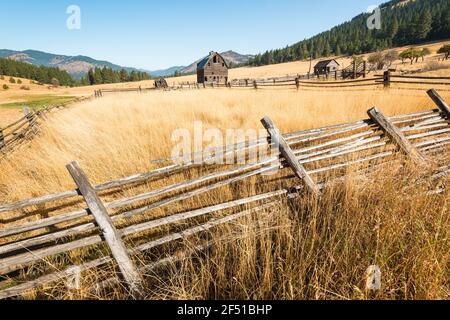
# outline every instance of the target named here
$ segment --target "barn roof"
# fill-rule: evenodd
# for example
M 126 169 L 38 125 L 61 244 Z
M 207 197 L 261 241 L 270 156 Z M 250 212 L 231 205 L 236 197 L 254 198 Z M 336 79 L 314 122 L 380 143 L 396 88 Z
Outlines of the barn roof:
M 216 55 L 220 56 L 223 60 L 224 61 L 227 68 L 228 68 L 228 65 L 226 61 L 219 53 L 212 51 L 211 50 L 210 54 L 198 62 L 197 67 L 197 69 L 204 69 L 204 68 L 209 61 Z
M 341 65 L 334 59 L 329 59 L 331 60 L 327 60 L 319 61 L 315 66 L 315 68 L 320 68 L 327 67 L 330 63 L 334 61 L 337 65 Z

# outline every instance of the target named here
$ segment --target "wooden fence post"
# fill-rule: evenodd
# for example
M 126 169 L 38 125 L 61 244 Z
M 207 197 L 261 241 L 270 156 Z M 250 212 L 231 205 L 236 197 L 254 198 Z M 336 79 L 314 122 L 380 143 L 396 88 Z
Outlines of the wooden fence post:
M 357 77 L 357 70 L 356 61 L 353 61 L 353 79 L 356 79 Z
M 295 80 L 295 84 L 297 89 L 297 92 L 300 88 L 300 79 L 298 76 Z
M 278 129 L 269 117 L 264 117 L 261 121 L 263 125 L 268 132 L 271 138 L 271 142 L 278 145 L 281 154 L 285 159 L 298 178 L 300 178 L 311 192 L 316 195 L 320 195 L 320 190 L 316 184 L 301 164 L 288 144 Z
M 32 126 L 32 122 L 34 117 L 33 113 L 31 112 L 29 107 L 25 106 L 23 108 L 23 112 L 28 121 L 30 126 Z
M 448 104 L 446 102 L 438 93 L 435 89 L 430 89 L 432 90 L 427 91 L 427 93 L 442 112 L 446 115 L 447 119 L 449 119 L 450 121 L 450 108 Z
M 253 86 L 256 91 L 258 88 L 257 82 L 255 79 L 253 82 Z
M 388 71 L 385 71 L 384 74 L 383 78 L 384 86 L 385 88 L 389 88 L 391 85 L 391 73 L 388 69 Z
M 3 148 L 5 144 L 4 139 L 4 134 L 2 129 L 0 129 L 0 149 L 2 149 Z
M 411 157 L 414 162 L 421 164 L 425 164 L 426 158 L 416 149 L 399 129 L 386 117 L 378 110 L 378 108 L 374 107 L 367 112 L 369 116 L 382 130 L 400 149 L 403 152 L 410 157 Z
M 143 287 L 142 284 L 142 279 L 136 267 L 129 256 L 126 248 L 121 238 L 110 217 L 106 208 L 88 179 L 86 175 L 77 162 L 73 162 L 66 166 L 68 170 L 85 200 L 109 247 L 113 256 L 119 267 L 122 275 L 128 285 L 131 294 L 133 298 L 137 299 L 141 297 Z

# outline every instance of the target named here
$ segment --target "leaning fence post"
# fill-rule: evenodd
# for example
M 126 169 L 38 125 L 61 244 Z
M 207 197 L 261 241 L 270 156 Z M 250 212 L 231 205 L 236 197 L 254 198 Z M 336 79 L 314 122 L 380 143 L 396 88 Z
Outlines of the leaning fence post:
M 2 149 L 5 145 L 4 138 L 4 134 L 2 129 L 0 129 L 0 149 Z
M 378 110 L 378 108 L 374 107 L 367 112 L 369 116 L 382 130 L 400 149 L 403 152 L 411 158 L 417 163 L 421 164 L 425 164 L 426 158 L 415 148 L 401 131 L 386 117 Z
M 449 119 L 450 121 L 450 108 L 448 104 L 446 102 L 438 93 L 435 89 L 430 89 L 432 90 L 427 91 L 427 93 L 442 112 L 446 115 L 447 119 Z
M 268 132 L 271 138 L 271 143 L 277 145 L 281 154 L 285 159 L 298 178 L 300 178 L 311 192 L 316 195 L 320 195 L 320 191 L 318 187 L 306 170 L 301 164 L 288 144 L 284 138 L 280 133 L 279 129 L 275 125 L 269 117 L 264 117 L 261 121 L 263 125 Z
M 77 162 L 73 162 L 66 167 L 78 187 L 79 191 L 84 198 L 94 218 L 102 233 L 104 238 L 110 249 L 112 254 L 118 265 L 122 275 L 128 285 L 132 297 L 136 299 L 140 298 L 142 293 L 142 279 L 136 267 L 130 257 L 118 231 L 115 227 L 111 219 L 105 206 L 99 197 L 96 191 L 88 179 L 86 175 Z
M 384 72 L 383 83 L 384 81 L 384 86 L 385 88 L 389 88 L 391 85 L 391 70 L 390 72 L 389 70 Z

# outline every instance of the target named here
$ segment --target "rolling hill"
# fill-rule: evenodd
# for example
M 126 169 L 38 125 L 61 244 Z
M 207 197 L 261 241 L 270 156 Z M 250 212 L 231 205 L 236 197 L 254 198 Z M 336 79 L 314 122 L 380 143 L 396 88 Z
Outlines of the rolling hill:
M 154 76 L 170 76 L 177 72 L 184 74 L 189 74 L 195 72 L 197 63 L 200 59 L 187 66 L 176 66 L 161 70 L 151 71 L 121 66 L 107 61 L 97 60 L 87 56 L 77 55 L 79 56 L 71 56 L 55 54 L 34 50 L 17 51 L 6 49 L 0 49 L 0 58 L 6 58 L 18 61 L 29 63 L 37 66 L 56 67 L 61 70 L 66 71 L 73 77 L 79 80 L 92 68 L 105 66 L 115 71 L 124 69 L 129 72 L 133 71 L 141 71 L 146 72 Z M 255 56 L 249 55 L 243 55 L 230 50 L 222 53 L 227 62 L 235 65 L 245 63 Z
M 79 79 L 87 73 L 92 68 L 106 66 L 116 71 L 119 70 L 124 69 L 130 72 L 134 70 L 137 71 L 144 71 L 133 68 L 120 66 L 107 61 L 97 60 L 90 57 L 78 55 L 79 56 L 69 56 L 49 53 L 33 50 L 17 51 L 5 49 L 0 50 L 0 58 L 5 58 L 28 63 L 39 66 L 52 67 L 56 67 L 63 71 L 67 71 L 74 78 Z
M 380 5 L 381 19 L 381 29 L 368 28 L 367 23 L 372 14 L 364 13 L 359 15 L 350 20 L 331 29 L 299 42 L 285 48 L 270 50 L 257 55 L 248 63 L 253 66 L 267 65 L 309 59 L 312 55 L 315 59 L 323 57 L 346 55 L 356 55 L 409 45 L 417 45 L 433 41 L 447 40 L 450 36 L 450 0 L 392 0 Z

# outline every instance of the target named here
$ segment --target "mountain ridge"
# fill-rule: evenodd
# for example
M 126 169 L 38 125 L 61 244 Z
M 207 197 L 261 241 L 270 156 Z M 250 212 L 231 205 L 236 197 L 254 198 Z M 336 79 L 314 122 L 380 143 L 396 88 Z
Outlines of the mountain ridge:
M 6 49 L 0 49 L 0 58 L 4 58 L 29 63 L 37 66 L 56 67 L 63 71 L 67 71 L 75 79 L 79 80 L 88 73 L 90 69 L 97 67 L 101 68 L 106 67 L 110 68 L 115 71 L 119 71 L 123 68 L 129 72 L 136 71 L 146 72 L 155 77 L 162 76 L 172 76 L 177 72 L 183 74 L 195 73 L 196 69 L 196 65 L 202 58 L 197 60 L 188 66 L 175 66 L 165 69 L 152 71 L 130 67 L 126 67 L 115 64 L 105 60 L 99 60 L 83 55 L 77 55 L 71 56 L 67 55 L 55 54 L 37 50 L 29 49 L 21 51 Z M 231 50 L 222 53 L 227 63 L 236 64 L 246 63 L 255 56 L 249 55 L 243 55 Z
M 180 74 L 191 74 L 196 72 L 197 63 L 203 59 L 206 55 L 187 66 L 177 66 L 155 71 L 151 71 L 152 76 L 173 76 L 176 72 Z M 230 50 L 220 53 L 224 58 L 229 65 L 236 65 L 246 63 L 252 59 L 254 55 L 245 54 L 241 54 L 236 52 L 232 50 Z
M 29 49 L 21 51 L 6 49 L 0 49 L 0 58 L 5 58 L 28 63 L 39 66 L 53 67 L 57 67 L 61 70 L 66 71 L 72 76 L 77 79 L 79 79 L 86 74 L 91 68 L 100 67 L 107 67 L 117 71 L 123 69 L 127 70 L 128 72 L 135 71 L 143 71 L 148 73 L 149 71 L 144 70 L 131 67 L 125 67 L 103 60 L 98 60 L 87 56 L 81 55 L 72 56 L 50 53 L 42 51 Z

